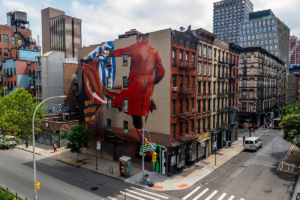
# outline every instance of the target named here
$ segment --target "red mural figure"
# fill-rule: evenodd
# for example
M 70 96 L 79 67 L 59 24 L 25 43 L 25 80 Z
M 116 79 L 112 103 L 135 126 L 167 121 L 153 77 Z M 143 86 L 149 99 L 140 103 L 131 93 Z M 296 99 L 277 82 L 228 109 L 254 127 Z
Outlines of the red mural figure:
M 123 109 L 123 104 L 124 100 L 128 100 L 128 107 L 127 112 L 133 119 L 133 124 L 136 129 L 139 138 L 142 142 L 142 133 L 138 130 L 143 128 L 142 116 L 146 117 L 145 121 L 146 121 L 150 111 L 151 112 L 156 109 L 156 107 L 152 97 L 154 90 L 154 85 L 159 83 L 165 75 L 165 71 L 163 67 L 161 59 L 157 50 L 150 46 L 148 43 L 149 34 L 145 34 L 143 35 L 139 35 L 136 37 L 137 43 L 134 44 L 128 47 L 111 51 L 102 50 L 101 53 L 111 57 L 120 57 L 124 54 L 131 58 L 131 62 L 130 71 L 128 79 L 128 88 L 123 90 L 117 95 L 111 95 L 112 99 L 112 106 L 118 108 L 121 112 Z M 97 62 L 97 56 L 94 60 L 94 62 Z

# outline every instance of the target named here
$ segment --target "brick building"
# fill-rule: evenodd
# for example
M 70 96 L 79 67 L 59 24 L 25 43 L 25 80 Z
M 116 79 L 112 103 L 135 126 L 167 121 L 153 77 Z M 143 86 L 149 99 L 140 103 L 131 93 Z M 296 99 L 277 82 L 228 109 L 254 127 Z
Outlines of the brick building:
M 8 51 L 8 55 L 6 59 L 2 62 L 3 72 L 3 84 L 6 89 L 4 95 L 14 91 L 19 88 L 25 88 L 28 92 L 34 96 L 36 96 L 36 84 L 35 63 L 35 56 L 40 55 L 40 51 L 21 49 L 17 48 L 13 48 Z

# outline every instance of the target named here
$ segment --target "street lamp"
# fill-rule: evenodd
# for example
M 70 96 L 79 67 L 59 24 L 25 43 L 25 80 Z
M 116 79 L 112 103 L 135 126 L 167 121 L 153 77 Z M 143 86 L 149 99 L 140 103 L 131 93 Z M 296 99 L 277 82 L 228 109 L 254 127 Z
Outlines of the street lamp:
M 53 96 L 55 97 L 50 97 L 41 102 L 37 107 L 34 112 L 32 122 L 32 126 L 33 142 L 33 159 L 34 175 L 34 200 L 37 200 L 37 195 L 36 182 L 37 184 L 36 179 L 36 168 L 35 151 L 35 141 L 34 124 L 34 120 L 36 112 L 41 105 L 46 101 L 50 99 L 57 98 L 64 98 L 67 96 Z
M 228 105 L 226 105 L 225 108 L 227 108 L 228 112 L 227 125 L 228 125 L 227 132 L 228 133 L 226 139 L 228 142 L 229 132 L 229 123 L 230 115 L 229 110 L 230 106 Z

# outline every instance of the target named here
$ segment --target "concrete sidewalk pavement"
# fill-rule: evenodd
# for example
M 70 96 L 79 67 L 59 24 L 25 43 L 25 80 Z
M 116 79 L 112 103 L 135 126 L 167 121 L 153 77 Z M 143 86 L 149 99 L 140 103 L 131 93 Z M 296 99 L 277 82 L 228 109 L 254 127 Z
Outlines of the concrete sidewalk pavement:
M 185 189 L 191 186 L 221 166 L 244 150 L 243 141 L 242 136 L 237 141 L 232 143 L 231 147 L 218 150 L 216 155 L 214 154 L 210 155 L 207 159 L 202 160 L 189 167 L 185 168 L 182 172 L 171 177 L 167 177 L 163 175 L 148 171 L 144 172 L 150 176 L 150 181 L 154 183 L 154 187 L 150 189 L 157 189 L 165 191 Z M 64 148 L 58 148 L 56 153 L 54 152 L 52 146 L 36 143 L 35 152 L 47 158 L 53 159 L 72 165 L 83 168 L 111 177 L 136 185 L 144 187 L 149 187 L 140 183 L 142 175 L 141 168 L 140 166 L 131 165 L 130 179 L 119 175 L 119 162 L 105 160 L 98 158 L 98 170 L 96 170 L 96 158 L 92 156 L 81 154 L 79 156 L 79 161 L 77 161 L 77 154 L 71 153 L 69 149 Z M 19 144 L 15 147 L 30 152 L 33 152 L 32 142 L 29 142 L 29 146 L 27 149 L 25 144 Z M 259 130 L 255 133 L 259 135 L 267 132 L 264 130 Z M 113 173 L 109 170 L 113 168 Z M 215 164 L 215 158 L 216 160 L 216 167 Z

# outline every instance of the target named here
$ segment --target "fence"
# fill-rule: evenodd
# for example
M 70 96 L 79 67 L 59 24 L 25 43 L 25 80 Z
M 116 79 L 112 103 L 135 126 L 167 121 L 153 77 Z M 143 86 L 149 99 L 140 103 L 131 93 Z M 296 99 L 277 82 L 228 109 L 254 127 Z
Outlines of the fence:
M 18 194 L 13 192 L 7 188 L 6 189 L 0 185 L 0 198 L 2 198 L 10 200 L 27 200 L 27 198 L 23 198 L 19 195 Z M 5 195 L 6 192 L 7 193 L 6 196 L 2 196 Z

